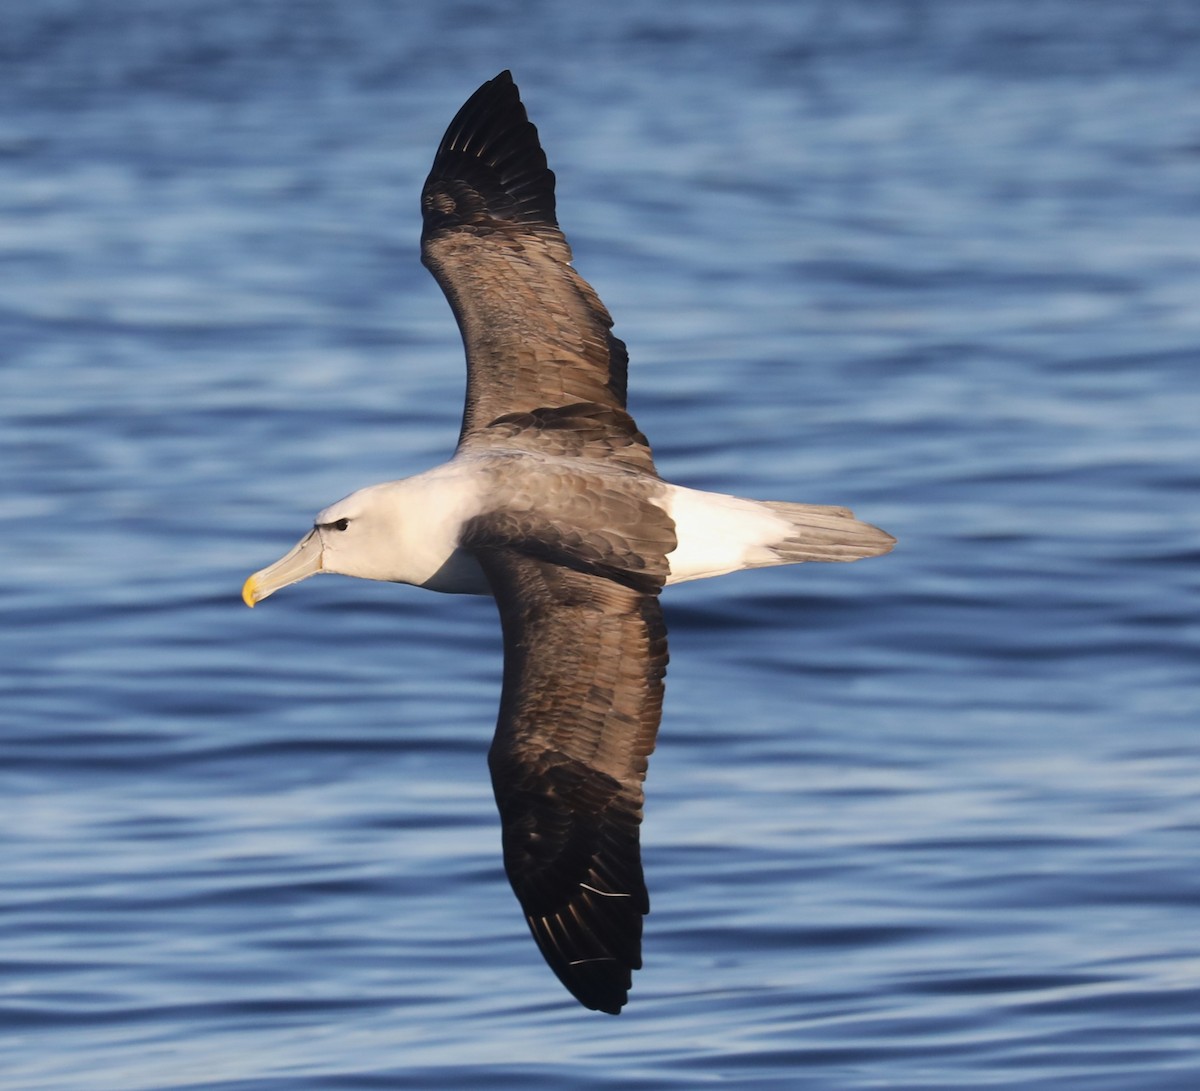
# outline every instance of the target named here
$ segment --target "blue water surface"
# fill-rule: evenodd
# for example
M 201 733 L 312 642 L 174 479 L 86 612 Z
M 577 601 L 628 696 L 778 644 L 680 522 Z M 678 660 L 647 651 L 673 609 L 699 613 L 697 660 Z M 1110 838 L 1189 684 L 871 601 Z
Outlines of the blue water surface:
M 1188 1091 L 1200 1085 L 1200 13 L 1195 3 L 711 0 L 666 5 L 265 0 L 18 0 L 4 8 L 0 61 L 0 1081 L 5 1091 L 261 1091 L 390 1088 L 990 1088 Z M 318 509 L 359 486 L 432 466 L 452 450 L 462 398 L 462 355 L 450 311 L 417 259 L 418 193 L 442 129 L 470 91 L 511 66 L 558 175 L 560 220 L 631 350 L 631 407 L 672 480 L 751 496 L 845 504 L 901 539 L 892 556 L 859 564 L 763 570 L 669 590 L 672 667 L 642 836 L 653 907 L 631 1003 L 619 1020 L 578 1008 L 542 965 L 504 878 L 485 758 L 499 690 L 500 640 L 493 604 L 360 581 L 316 579 L 247 612 L 240 583 L 297 539 Z

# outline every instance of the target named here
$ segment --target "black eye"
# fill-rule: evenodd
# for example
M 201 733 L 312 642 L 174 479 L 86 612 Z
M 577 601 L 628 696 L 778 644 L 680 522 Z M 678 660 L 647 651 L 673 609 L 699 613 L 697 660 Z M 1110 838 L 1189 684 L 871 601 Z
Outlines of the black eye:
M 349 519 L 345 518 L 342 518 L 330 524 L 333 528 L 339 531 L 347 531 L 349 524 Z

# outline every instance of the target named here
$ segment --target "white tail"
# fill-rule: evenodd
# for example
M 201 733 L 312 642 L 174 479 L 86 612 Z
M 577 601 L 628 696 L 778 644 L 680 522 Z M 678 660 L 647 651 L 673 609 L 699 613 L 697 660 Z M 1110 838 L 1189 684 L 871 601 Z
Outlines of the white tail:
M 773 501 L 761 502 L 669 485 L 665 506 L 675 523 L 678 545 L 668 558 L 671 571 L 669 583 L 715 576 L 743 569 L 811 561 L 844 562 L 887 553 L 895 545 L 894 537 L 869 524 L 856 520 L 847 508 Z

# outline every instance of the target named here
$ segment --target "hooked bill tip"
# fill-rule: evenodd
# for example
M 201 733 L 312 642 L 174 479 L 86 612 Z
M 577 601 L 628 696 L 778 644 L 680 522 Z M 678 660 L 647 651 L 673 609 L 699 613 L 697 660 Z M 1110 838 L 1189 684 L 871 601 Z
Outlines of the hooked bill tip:
M 257 599 L 257 593 L 255 577 L 252 575 L 245 581 L 242 591 L 242 598 L 246 605 L 251 608 L 255 606 Z

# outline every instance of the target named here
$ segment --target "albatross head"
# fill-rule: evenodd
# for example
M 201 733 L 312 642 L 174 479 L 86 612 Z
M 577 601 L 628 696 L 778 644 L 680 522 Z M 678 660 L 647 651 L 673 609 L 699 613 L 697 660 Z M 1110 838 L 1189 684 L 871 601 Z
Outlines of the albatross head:
M 320 512 L 316 517 L 313 528 L 286 554 L 273 564 L 251 575 L 244 584 L 242 598 L 250 607 L 279 590 L 321 572 L 337 573 L 371 579 L 408 582 L 403 566 L 403 546 L 399 505 L 389 503 L 383 486 L 373 486 L 352 494 Z
M 489 594 L 488 583 L 474 558 L 457 547 L 463 518 L 470 513 L 477 486 L 456 484 L 455 474 L 433 471 L 410 478 L 370 486 L 354 493 L 318 513 L 312 530 L 277 562 L 251 575 L 243 587 L 243 600 L 251 607 L 280 589 L 323 571 L 374 580 L 412 584 L 447 593 Z

